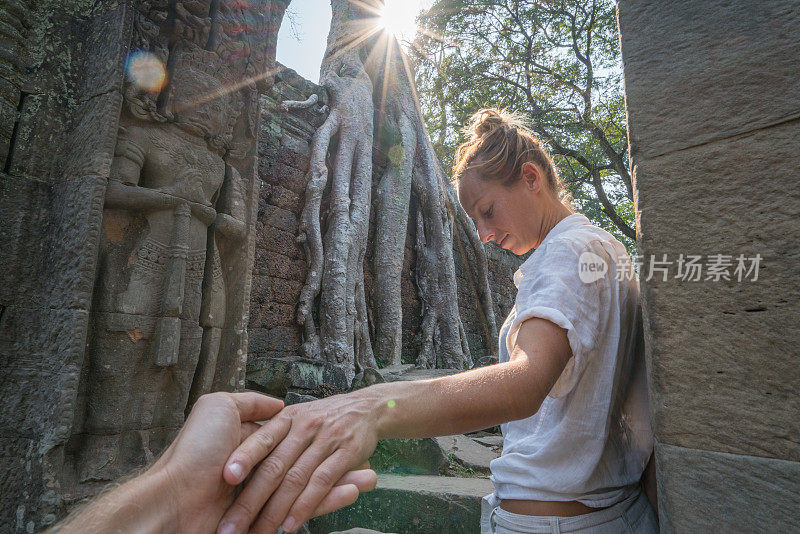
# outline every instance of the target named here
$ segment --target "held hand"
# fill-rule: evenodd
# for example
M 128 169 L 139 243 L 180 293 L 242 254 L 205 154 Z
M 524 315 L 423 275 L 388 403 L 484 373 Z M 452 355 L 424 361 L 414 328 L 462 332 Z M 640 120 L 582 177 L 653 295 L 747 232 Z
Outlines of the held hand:
M 239 484 L 251 473 L 251 478 L 219 525 L 218 534 L 231 534 L 240 532 L 275 533 L 282 524 L 285 530 L 293 531 L 318 512 L 320 507 L 336 489 L 333 484 L 350 470 L 366 461 L 375 449 L 377 442 L 377 420 L 371 402 L 357 395 L 335 395 L 324 400 L 289 406 L 251 435 L 231 454 L 224 471 L 225 480 L 231 484 Z M 349 503 L 355 502 L 358 495 L 354 493 Z M 372 487 L 377 479 L 371 471 L 373 476 Z
M 218 520 L 233 500 L 235 488 L 226 484 L 220 477 L 228 454 L 238 446 L 260 426 L 256 422 L 270 419 L 284 407 L 280 400 L 252 392 L 235 394 L 223 393 L 213 393 L 199 398 L 176 438 L 150 471 L 165 473 L 169 481 L 175 509 L 179 511 L 178 530 L 184 532 L 201 532 Z
M 220 392 L 202 396 L 195 404 L 186 422 L 174 441 L 150 471 L 164 474 L 169 482 L 170 493 L 178 513 L 177 532 L 213 532 L 214 527 L 234 500 L 236 488 L 222 480 L 223 469 L 230 454 L 260 427 L 257 422 L 273 419 L 283 407 L 282 401 L 255 392 L 237 393 L 224 393 Z M 329 512 L 354 502 L 360 489 L 368 490 L 374 487 L 375 472 L 366 470 L 348 473 L 327 496 L 323 504 L 326 508 L 322 513 Z

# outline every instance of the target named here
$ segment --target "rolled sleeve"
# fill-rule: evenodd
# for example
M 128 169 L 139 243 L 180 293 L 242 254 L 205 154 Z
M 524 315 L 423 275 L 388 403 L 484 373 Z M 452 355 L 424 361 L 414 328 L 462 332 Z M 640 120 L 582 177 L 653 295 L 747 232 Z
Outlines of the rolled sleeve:
M 557 239 L 547 245 L 548 263 L 528 272 L 524 271 L 515 302 L 515 316 L 509 328 L 506 340 L 509 354 L 511 354 L 519 329 L 524 322 L 532 318 L 545 319 L 566 330 L 572 354 L 558 380 L 549 393 L 550 397 L 561 397 L 570 392 L 580 380 L 595 347 L 600 318 L 600 299 L 603 285 L 601 279 L 586 283 L 579 277 L 579 259 L 585 250 L 600 255 L 605 254 L 603 248 L 592 244 L 577 246 L 570 241 Z

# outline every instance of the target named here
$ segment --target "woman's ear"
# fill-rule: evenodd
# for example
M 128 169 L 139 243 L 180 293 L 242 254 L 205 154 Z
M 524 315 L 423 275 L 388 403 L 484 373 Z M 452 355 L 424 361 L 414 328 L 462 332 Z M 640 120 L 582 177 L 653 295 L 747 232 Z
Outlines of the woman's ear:
M 542 188 L 542 174 L 537 165 L 532 162 L 525 162 L 522 166 L 521 170 L 522 172 L 522 179 L 525 183 L 525 187 L 535 193 L 536 193 Z

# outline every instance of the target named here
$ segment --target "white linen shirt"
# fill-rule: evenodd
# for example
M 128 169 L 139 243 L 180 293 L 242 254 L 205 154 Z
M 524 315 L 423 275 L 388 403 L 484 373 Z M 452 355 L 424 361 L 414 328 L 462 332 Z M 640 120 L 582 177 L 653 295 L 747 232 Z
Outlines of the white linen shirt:
M 573 356 L 535 415 L 501 425 L 504 441 L 502 456 L 490 463 L 495 492 L 490 498 L 554 501 L 578 501 L 590 507 L 606 507 L 622 501 L 635 489 L 652 450 L 653 442 L 648 409 L 639 297 L 639 284 L 624 246 L 609 233 L 592 225 L 583 214 L 573 214 L 560 221 L 513 276 L 518 289 L 515 304 L 500 331 L 500 362 L 507 362 L 521 323 L 533 317 L 545 318 L 566 330 Z M 608 268 L 601 274 L 603 262 Z

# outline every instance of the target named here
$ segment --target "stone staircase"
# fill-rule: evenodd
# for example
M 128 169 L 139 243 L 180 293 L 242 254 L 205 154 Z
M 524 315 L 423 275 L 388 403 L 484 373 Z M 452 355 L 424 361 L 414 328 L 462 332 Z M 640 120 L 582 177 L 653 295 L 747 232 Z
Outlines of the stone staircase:
M 338 531 L 344 531 L 356 527 L 367 528 L 384 533 L 412 533 L 427 534 L 438 533 L 469 534 L 479 532 L 480 508 L 480 498 L 493 491 L 493 484 L 486 478 L 473 478 L 427 475 L 400 475 L 383 473 L 378 475 L 378 484 L 375 490 L 361 495 L 356 503 L 333 513 L 309 521 L 309 529 L 312 534 L 327 534 Z
M 396 533 L 478 533 L 479 527 L 481 498 L 493 491 L 493 485 L 488 478 L 490 461 L 499 456 L 502 445 L 500 436 L 485 432 L 472 434 L 432 438 L 387 440 L 380 442 L 369 464 L 378 472 L 378 483 L 375 490 L 361 495 L 354 505 L 311 521 L 308 526 L 311 534 L 325 534 L 336 532 L 355 533 L 352 528 L 371 529 L 365 532 Z

